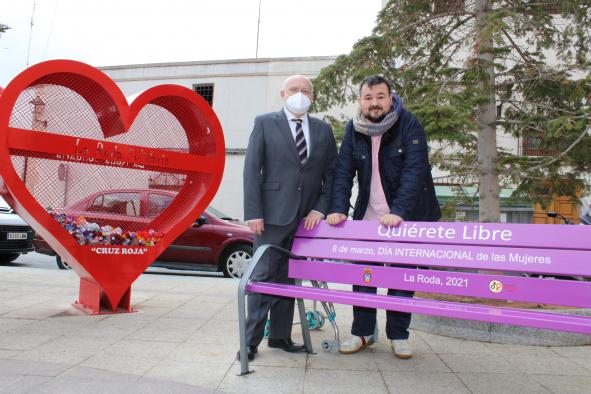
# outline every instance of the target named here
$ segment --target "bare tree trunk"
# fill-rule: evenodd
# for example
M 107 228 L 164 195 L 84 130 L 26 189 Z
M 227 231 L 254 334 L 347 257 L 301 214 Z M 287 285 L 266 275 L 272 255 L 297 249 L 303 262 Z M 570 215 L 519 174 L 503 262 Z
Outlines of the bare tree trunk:
M 479 31 L 479 61 L 486 75 L 480 86 L 488 97 L 488 101 L 479 106 L 476 121 L 479 128 L 477 137 L 478 151 L 479 202 L 479 214 L 480 222 L 498 222 L 500 217 L 500 211 L 499 196 L 500 190 L 497 169 L 497 147 L 495 122 L 496 118 L 495 83 L 493 62 L 494 58 L 492 51 L 493 46 L 492 35 L 482 33 L 482 28 L 485 22 L 484 20 L 491 10 L 492 6 L 492 0 L 477 0 L 476 7 L 477 16 L 476 18 Z

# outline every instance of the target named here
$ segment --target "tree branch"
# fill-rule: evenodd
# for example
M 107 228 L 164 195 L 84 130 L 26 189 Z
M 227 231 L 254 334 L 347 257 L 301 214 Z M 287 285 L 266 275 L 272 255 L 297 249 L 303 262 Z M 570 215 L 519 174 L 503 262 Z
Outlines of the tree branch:
M 516 44 L 512 38 L 504 28 L 500 29 L 503 33 L 511 43 L 512 45 L 515 49 L 520 55 L 524 61 L 528 62 L 532 61 L 531 56 L 530 58 L 529 54 L 523 52 L 520 47 Z
M 521 102 L 516 102 L 512 100 L 508 100 L 504 101 L 507 102 L 511 104 L 520 111 L 524 112 L 528 112 L 516 105 L 521 104 L 525 106 L 526 104 L 533 105 L 538 107 L 555 111 L 562 112 L 566 114 L 576 116 L 574 117 L 581 118 L 587 116 L 587 117 L 590 115 L 578 115 L 577 113 L 563 109 L 554 106 L 550 106 L 542 104 L 537 102 L 533 103 L 526 103 L 525 101 Z
M 476 13 L 465 11 L 461 12 L 454 12 L 442 13 L 430 16 L 420 20 L 412 23 L 408 25 L 403 26 L 395 32 L 401 33 L 409 29 L 422 24 L 425 24 L 433 20 L 441 18 L 448 16 L 455 16 L 457 17 L 466 15 L 470 16 L 466 19 L 468 20 L 476 17 Z
M 504 124 L 512 124 L 521 125 L 525 128 L 533 130 L 539 132 L 544 133 L 544 130 L 543 130 L 539 128 L 535 127 L 527 122 L 515 120 L 505 119 L 507 120 L 499 120 L 498 119 L 497 124 L 501 125 Z

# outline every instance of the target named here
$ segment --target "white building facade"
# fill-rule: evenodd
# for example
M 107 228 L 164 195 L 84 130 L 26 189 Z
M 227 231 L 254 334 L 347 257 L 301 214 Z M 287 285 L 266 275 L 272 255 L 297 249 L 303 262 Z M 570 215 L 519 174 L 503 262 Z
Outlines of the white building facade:
M 318 75 L 321 69 L 333 63 L 336 57 L 306 57 L 304 58 L 286 58 L 252 59 L 133 65 L 103 67 L 99 68 L 113 79 L 128 98 L 132 97 L 153 86 L 164 84 L 176 84 L 195 90 L 210 102 L 220 121 L 223 128 L 227 153 L 224 176 L 219 190 L 211 205 L 232 217 L 243 218 L 243 185 L 242 178 L 244 157 L 254 119 L 257 115 L 282 109 L 283 103 L 280 94 L 284 81 L 289 75 L 302 74 L 312 79 Z M 352 116 L 355 105 L 330 111 L 332 116 Z

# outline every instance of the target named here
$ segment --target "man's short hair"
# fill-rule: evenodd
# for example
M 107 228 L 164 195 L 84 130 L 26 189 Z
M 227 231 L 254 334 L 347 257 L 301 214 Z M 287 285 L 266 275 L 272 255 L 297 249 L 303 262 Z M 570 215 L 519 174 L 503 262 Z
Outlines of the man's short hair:
M 386 85 L 388 89 L 388 93 L 391 94 L 392 88 L 390 82 L 383 77 L 379 75 L 372 75 L 364 78 L 359 87 L 359 93 L 361 94 L 362 87 L 366 85 L 371 88 L 372 87 L 376 85 L 382 84 Z

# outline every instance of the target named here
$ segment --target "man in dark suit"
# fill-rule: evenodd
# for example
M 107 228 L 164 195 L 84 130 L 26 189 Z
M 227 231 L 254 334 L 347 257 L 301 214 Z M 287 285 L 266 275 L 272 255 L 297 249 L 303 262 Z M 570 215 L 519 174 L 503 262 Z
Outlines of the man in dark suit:
M 295 75 L 286 79 L 280 94 L 286 105 L 281 110 L 256 117 L 246 153 L 244 172 L 244 203 L 245 219 L 255 235 L 254 240 L 255 250 L 263 244 L 272 244 L 290 250 L 298 225 L 303 217 L 306 230 L 313 228 L 323 219 L 329 208 L 332 174 L 336 161 L 337 152 L 335 140 L 330 125 L 306 114 L 313 99 L 312 83 L 303 75 Z M 270 329 L 268 346 L 291 352 L 305 351 L 304 346 L 291 342 L 294 307 L 294 299 L 252 293 L 248 298 L 246 329 L 248 349 L 248 358 L 252 360 L 263 337 L 265 324 L 270 312 Z M 254 281 L 268 281 L 280 283 L 294 283 L 288 277 L 287 256 L 270 249 L 258 264 L 252 276 Z

